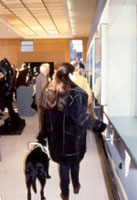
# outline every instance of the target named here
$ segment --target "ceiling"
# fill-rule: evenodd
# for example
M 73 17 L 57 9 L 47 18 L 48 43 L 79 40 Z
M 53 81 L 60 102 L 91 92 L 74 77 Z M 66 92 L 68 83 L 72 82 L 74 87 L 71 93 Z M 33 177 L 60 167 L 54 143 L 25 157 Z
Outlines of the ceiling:
M 0 0 L 0 39 L 9 38 L 22 38 L 26 39 L 47 38 L 57 38 L 88 37 L 91 30 L 92 25 L 97 6 L 98 0 Z

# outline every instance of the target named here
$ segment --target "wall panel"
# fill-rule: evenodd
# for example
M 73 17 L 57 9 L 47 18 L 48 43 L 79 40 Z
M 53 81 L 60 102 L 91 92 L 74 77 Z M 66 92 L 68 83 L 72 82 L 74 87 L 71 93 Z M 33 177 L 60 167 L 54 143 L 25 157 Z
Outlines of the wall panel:
M 6 58 L 8 59 L 10 63 L 14 64 L 16 68 L 20 68 L 21 64 L 24 62 L 39 62 L 43 61 L 54 62 L 56 68 L 63 62 L 69 62 L 69 40 L 71 39 L 34 39 L 34 52 L 21 52 L 20 47 L 20 45 L 21 39 L 1 39 L 0 42 L 0 59 Z M 87 48 L 87 42 L 88 38 L 76 38 L 78 39 L 82 39 L 83 41 L 83 62 L 85 61 Z
M 20 65 L 24 62 L 54 62 L 54 68 L 58 68 L 59 65 L 63 62 L 65 62 L 65 52 L 63 51 L 49 51 L 45 52 L 19 52 L 17 56 L 17 60 L 18 66 L 22 66 Z

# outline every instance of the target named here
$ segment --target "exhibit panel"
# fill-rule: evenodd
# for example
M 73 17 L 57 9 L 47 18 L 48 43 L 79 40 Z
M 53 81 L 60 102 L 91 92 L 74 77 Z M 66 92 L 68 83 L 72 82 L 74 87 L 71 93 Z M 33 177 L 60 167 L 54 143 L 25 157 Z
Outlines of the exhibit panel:
M 95 45 L 97 39 L 98 33 L 95 34 L 92 40 L 88 42 L 88 52 L 86 65 L 89 66 L 90 55 L 94 58 L 95 63 L 90 68 L 95 69 L 96 63 L 96 51 L 100 52 L 100 62 L 101 66 L 100 77 L 100 100 L 94 96 L 98 103 L 93 105 L 97 117 L 103 120 L 110 125 L 107 136 L 103 142 L 105 159 L 114 194 L 116 200 L 135 200 L 137 196 L 137 131 L 137 100 L 137 58 L 136 51 L 137 47 L 136 18 L 136 2 L 127 0 L 123 5 L 121 1 L 117 2 L 111 1 L 105 6 L 107 6 L 104 10 L 99 26 L 101 30 L 100 39 L 100 47 Z M 92 78 L 95 79 L 95 70 L 92 69 Z M 93 94 L 95 94 L 95 85 L 93 85 Z M 91 49 L 96 49 L 91 53 Z
M 105 138 L 104 143 L 106 154 L 106 159 L 109 173 L 111 181 L 115 186 L 113 191 L 115 194 L 116 199 L 125 200 L 135 200 L 137 195 L 137 189 L 136 191 L 137 185 L 137 144 L 137 136 L 136 132 L 137 128 L 137 120 L 136 118 L 124 117 L 111 117 L 109 120 L 107 116 L 107 118 L 109 126 L 107 134 Z M 104 113 L 104 119 L 106 119 L 106 115 Z
M 33 99 L 33 87 L 27 86 L 20 86 L 17 90 L 17 105 L 19 116 L 24 117 L 29 117 L 33 116 L 36 112 L 36 110 L 34 110 L 31 106 Z

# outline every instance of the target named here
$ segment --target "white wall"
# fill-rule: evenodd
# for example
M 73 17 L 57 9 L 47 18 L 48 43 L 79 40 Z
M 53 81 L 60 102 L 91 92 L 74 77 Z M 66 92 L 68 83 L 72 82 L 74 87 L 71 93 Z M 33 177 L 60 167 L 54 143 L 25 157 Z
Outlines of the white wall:
M 108 20 L 109 25 L 108 30 L 108 53 L 109 51 L 108 60 L 108 65 L 109 69 L 108 82 L 109 87 L 108 92 L 108 111 L 109 116 L 134 116 L 136 111 L 135 107 L 137 107 L 135 104 L 136 96 L 136 6 L 132 4 L 132 5 L 126 3 L 122 4 L 113 5 L 109 4 L 109 12 L 108 16 L 109 22 Z

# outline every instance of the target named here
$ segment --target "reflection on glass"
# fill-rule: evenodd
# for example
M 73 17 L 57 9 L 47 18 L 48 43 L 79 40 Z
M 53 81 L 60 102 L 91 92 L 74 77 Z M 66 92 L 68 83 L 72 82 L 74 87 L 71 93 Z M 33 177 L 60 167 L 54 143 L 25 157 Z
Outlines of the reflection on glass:
M 83 60 L 83 41 L 81 40 L 70 40 L 70 62 L 74 60 L 79 60 L 81 63 Z
M 95 40 L 95 75 L 94 73 L 95 80 L 95 84 L 94 95 L 96 99 L 98 102 L 99 103 L 101 103 L 101 75 L 100 77 L 101 69 L 101 41 L 99 35 Z

